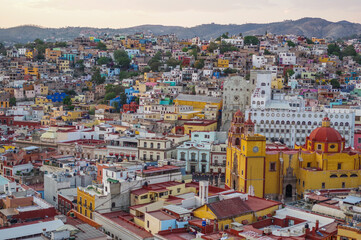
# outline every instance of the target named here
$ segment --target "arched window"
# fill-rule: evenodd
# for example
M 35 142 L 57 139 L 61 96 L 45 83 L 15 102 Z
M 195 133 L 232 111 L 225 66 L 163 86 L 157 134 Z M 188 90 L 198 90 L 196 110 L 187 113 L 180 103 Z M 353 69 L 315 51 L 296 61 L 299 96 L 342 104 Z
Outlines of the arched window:
M 282 125 L 285 124 L 285 121 L 282 120 L 281 123 Z
M 350 177 L 358 177 L 358 175 L 356 174 L 351 174 Z
M 338 126 L 338 122 L 334 122 L 334 126 Z
M 349 123 L 347 122 L 346 121 L 345 126 L 349 126 Z
M 262 121 L 259 123 L 264 124 L 264 120 L 260 120 Z
M 240 144 L 240 139 L 238 138 L 236 138 L 235 143 L 235 145 L 239 146 Z
M 180 160 L 185 160 L 185 152 L 181 152 Z
M 289 125 L 290 123 L 290 121 L 287 121 L 286 124 Z
M 276 124 L 280 124 L 280 121 L 278 120 L 277 119 Z
M 240 134 L 238 133 L 240 133 L 240 128 L 238 126 L 236 129 L 236 133 Z
M 308 125 L 312 125 L 312 122 L 310 121 L 309 120 Z
M 336 178 L 339 177 L 335 174 L 333 174 L 329 177 L 332 178 Z
M 269 120 L 266 120 L 266 124 L 269 124 Z
M 302 121 L 302 125 L 306 125 L 306 122 L 304 121 Z
M 196 153 L 191 153 L 191 160 L 194 161 L 196 160 Z
M 349 176 L 347 174 L 343 174 L 339 177 L 343 178 L 347 178 Z
M 297 121 L 297 125 L 300 125 L 300 121 Z
M 202 161 L 206 161 L 207 159 L 207 154 L 206 153 L 202 153 L 201 158 L 202 156 Z
M 344 125 L 343 122 L 340 122 L 340 126 L 343 126 Z

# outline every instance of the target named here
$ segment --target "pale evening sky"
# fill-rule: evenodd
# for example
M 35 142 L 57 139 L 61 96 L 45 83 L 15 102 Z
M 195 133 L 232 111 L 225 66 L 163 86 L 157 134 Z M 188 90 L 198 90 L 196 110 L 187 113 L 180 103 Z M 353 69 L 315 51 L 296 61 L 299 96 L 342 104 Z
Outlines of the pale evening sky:
M 82 26 L 120 28 L 146 24 L 156 24 L 184 26 L 188 27 L 211 22 L 223 24 L 264 23 L 293 19 L 294 20 L 304 17 L 318 17 L 333 21 L 347 20 L 353 22 L 361 23 L 361 0 L 182 0 L 67 0 L 0 0 L 1 7 L 0 22 L 0 28 L 31 24 L 49 27 Z

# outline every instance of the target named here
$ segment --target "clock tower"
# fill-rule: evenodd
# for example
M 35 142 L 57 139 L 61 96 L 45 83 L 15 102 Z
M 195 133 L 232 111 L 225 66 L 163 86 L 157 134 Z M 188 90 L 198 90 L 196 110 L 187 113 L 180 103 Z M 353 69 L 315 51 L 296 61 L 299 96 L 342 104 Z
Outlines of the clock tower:
M 264 196 L 265 177 L 265 160 L 266 140 L 264 136 L 256 134 L 254 134 L 254 124 L 249 116 L 248 120 L 246 122 L 242 117 L 242 123 L 235 121 L 238 111 L 234 117 L 229 133 L 227 153 L 226 180 L 226 186 L 242 192 L 254 192 L 255 196 L 262 197 Z M 240 136 L 238 135 L 237 127 L 241 127 Z M 236 139 L 240 137 L 240 142 Z

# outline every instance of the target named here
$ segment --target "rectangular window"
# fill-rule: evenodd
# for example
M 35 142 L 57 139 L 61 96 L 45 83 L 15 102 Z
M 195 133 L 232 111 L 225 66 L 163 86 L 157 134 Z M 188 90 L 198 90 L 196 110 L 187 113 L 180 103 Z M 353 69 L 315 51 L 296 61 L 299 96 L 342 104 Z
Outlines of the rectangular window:
M 340 163 L 338 163 L 337 168 L 339 170 L 343 169 L 342 168 L 342 164 Z
M 317 150 L 322 150 L 322 145 L 320 144 L 317 145 Z
M 325 189 L 325 182 L 322 182 L 322 189 Z
M 147 228 L 149 228 L 149 221 L 147 221 Z
M 312 167 L 311 166 L 311 162 L 308 162 L 307 165 L 308 168 Z
M 345 182 L 342 182 L 342 188 L 345 188 Z
M 145 141 L 144 143 L 144 147 L 146 148 L 147 147 L 147 143 Z
M 268 170 L 273 172 L 276 171 L 276 162 L 270 162 L 270 170 Z

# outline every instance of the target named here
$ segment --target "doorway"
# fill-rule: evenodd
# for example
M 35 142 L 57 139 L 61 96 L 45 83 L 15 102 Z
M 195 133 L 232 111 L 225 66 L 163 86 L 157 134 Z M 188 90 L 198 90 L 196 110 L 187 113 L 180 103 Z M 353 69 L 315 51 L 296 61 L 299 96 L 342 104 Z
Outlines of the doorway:
M 292 191 L 293 189 L 291 184 L 290 184 L 286 186 L 286 198 L 292 198 L 292 194 L 293 196 Z

